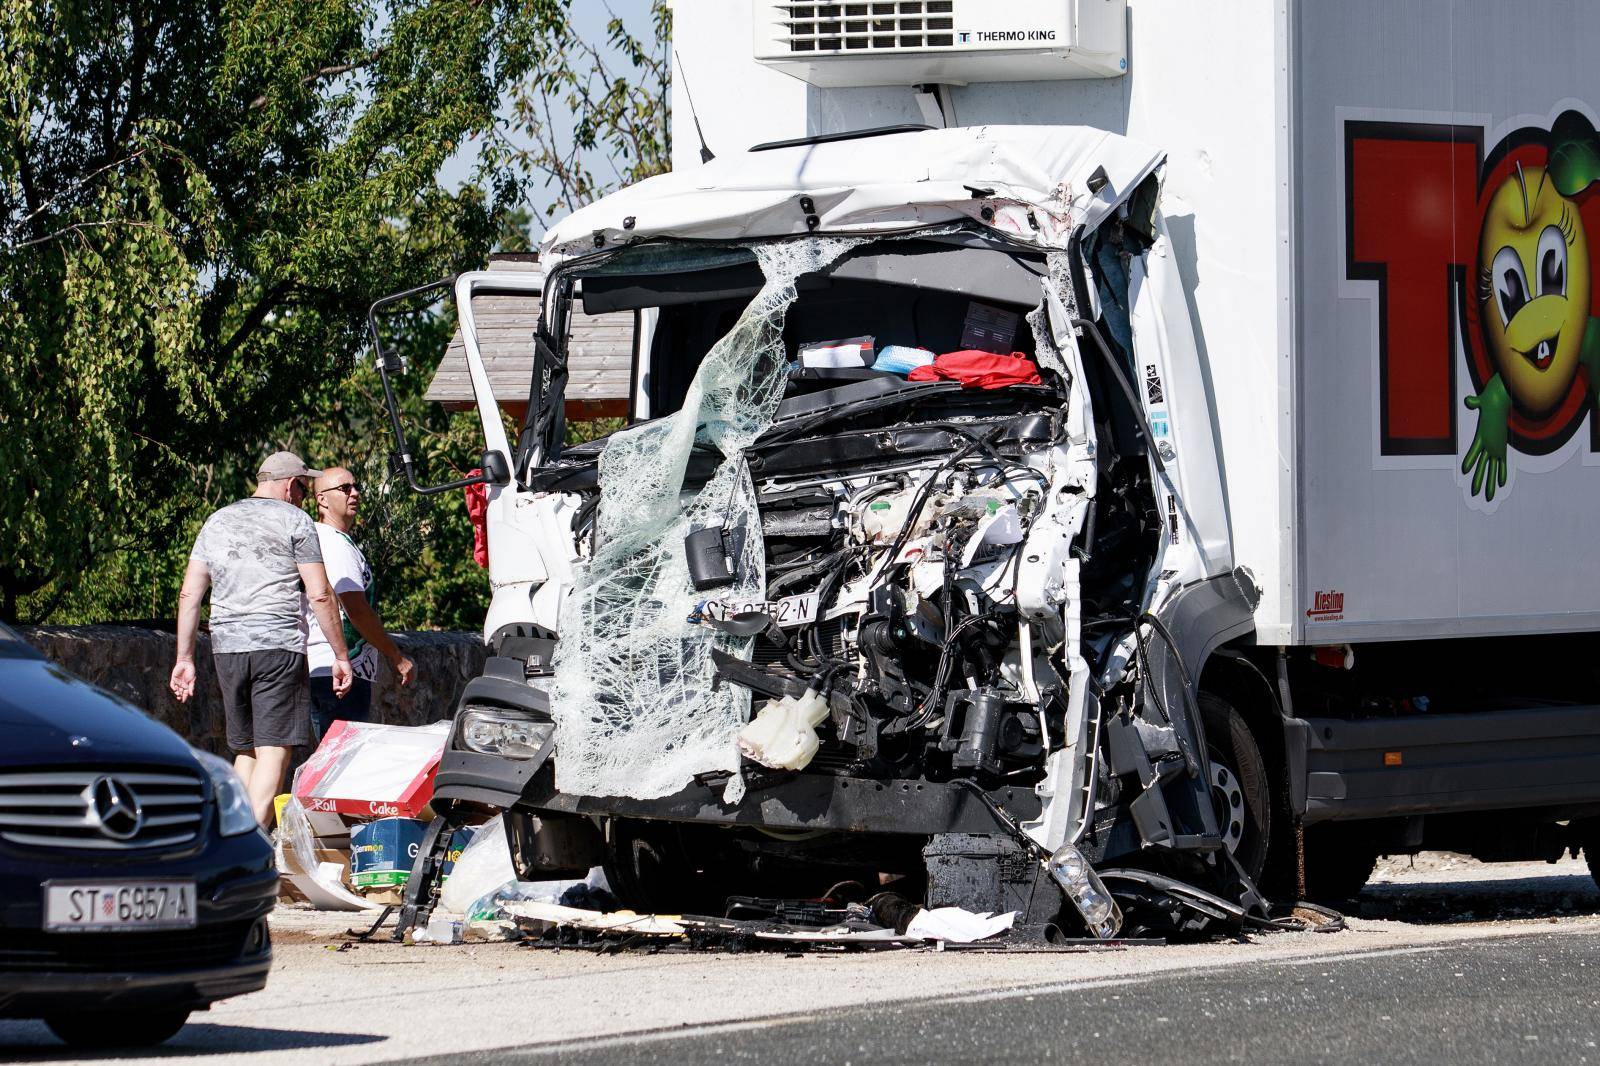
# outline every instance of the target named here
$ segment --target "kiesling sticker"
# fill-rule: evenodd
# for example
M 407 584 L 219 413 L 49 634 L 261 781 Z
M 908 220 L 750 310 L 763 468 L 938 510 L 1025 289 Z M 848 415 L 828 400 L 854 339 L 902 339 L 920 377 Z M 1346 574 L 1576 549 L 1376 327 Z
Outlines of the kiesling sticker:
M 1344 123 L 1345 161 L 1346 277 L 1379 285 L 1378 438 L 1380 456 L 1458 455 L 1469 498 L 1506 496 L 1512 451 L 1538 457 L 1556 452 L 1589 419 L 1588 449 L 1600 453 L 1600 419 L 1591 418 L 1600 377 L 1600 319 L 1590 315 L 1600 304 L 1600 270 L 1593 269 L 1587 232 L 1600 232 L 1600 135 L 1586 115 L 1567 109 L 1545 129 L 1528 126 L 1510 133 L 1484 155 L 1484 131 L 1479 127 L 1349 120 Z M 1457 349 L 1463 351 L 1471 388 L 1465 399 L 1466 432 L 1458 434 Z
M 1308 620 L 1314 622 L 1329 622 L 1342 620 L 1344 616 L 1344 592 L 1336 590 L 1319 590 L 1314 593 L 1311 606 L 1305 612 Z

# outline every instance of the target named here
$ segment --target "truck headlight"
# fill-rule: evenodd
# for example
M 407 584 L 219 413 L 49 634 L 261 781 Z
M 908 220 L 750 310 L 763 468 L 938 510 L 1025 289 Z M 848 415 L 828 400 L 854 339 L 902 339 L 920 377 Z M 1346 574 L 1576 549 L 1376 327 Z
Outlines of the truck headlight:
M 218 808 L 220 834 L 226 837 L 240 835 L 259 827 L 245 786 L 227 761 L 209 753 L 195 749 L 194 756 L 209 777 Z
M 537 757 L 544 752 L 554 732 L 555 724 L 548 720 L 539 720 L 518 712 L 498 709 L 472 708 L 462 712 L 459 735 L 461 745 L 471 751 L 516 759 L 528 759 Z
M 1122 919 L 1120 909 L 1098 876 L 1078 849 L 1072 845 L 1064 845 L 1051 855 L 1045 866 L 1079 912 L 1091 934 L 1100 939 L 1114 938 L 1120 930 Z

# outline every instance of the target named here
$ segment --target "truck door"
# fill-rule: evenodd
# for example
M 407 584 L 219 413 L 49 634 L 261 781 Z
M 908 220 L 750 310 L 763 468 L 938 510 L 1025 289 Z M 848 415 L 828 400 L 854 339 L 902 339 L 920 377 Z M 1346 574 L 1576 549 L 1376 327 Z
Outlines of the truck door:
M 485 623 L 486 640 L 507 625 L 533 623 L 552 630 L 560 587 L 546 589 L 553 567 L 559 577 L 569 576 L 571 557 L 570 516 L 571 502 L 559 495 L 520 491 L 512 476 L 512 449 L 502 414 L 502 403 L 528 401 L 531 409 L 525 425 L 531 429 L 540 421 L 540 402 L 560 404 L 559 369 L 538 330 L 529 330 L 526 340 L 533 374 L 525 394 L 496 397 L 484 359 L 473 298 L 487 295 L 527 299 L 530 311 L 539 311 L 544 277 L 524 272 L 486 270 L 469 272 L 388 297 L 374 304 L 369 317 L 395 443 L 390 470 L 405 477 L 415 491 L 432 495 L 480 484 L 485 486 L 486 510 L 484 521 L 489 546 L 488 565 L 492 596 Z M 482 436 L 483 451 L 476 474 L 437 484 L 423 484 L 396 400 L 391 376 L 404 370 L 402 360 L 382 346 L 379 317 L 401 305 L 412 304 L 447 291 L 454 299 L 462 347 Z

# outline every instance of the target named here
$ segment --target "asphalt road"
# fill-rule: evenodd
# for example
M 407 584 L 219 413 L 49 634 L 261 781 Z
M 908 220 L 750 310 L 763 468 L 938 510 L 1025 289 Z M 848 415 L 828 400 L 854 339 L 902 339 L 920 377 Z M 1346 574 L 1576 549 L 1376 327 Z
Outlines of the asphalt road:
M 799 1017 L 764 1018 L 477 1054 L 474 1061 L 488 1066 L 560 1062 L 576 1066 L 642 1066 L 663 1061 L 684 1062 L 862 1064 L 1081 1062 L 1107 1066 L 1180 1060 L 1186 1063 L 1267 1062 L 1507 1063 L 1600 1061 L 1600 932 L 1590 930 L 1481 940 L 1464 944 L 1372 950 L 1232 968 L 1222 967 L 934 998 L 931 1002 L 866 1004 Z M 455 1063 L 455 1056 L 404 1059 L 409 1066 Z
M 275 964 L 268 988 L 197 1014 L 174 1040 L 137 1060 L 109 1056 L 99 1061 L 242 1063 L 257 1066 L 430 1062 L 798 1061 L 832 1063 L 1083 1061 L 1559 1061 L 1600 1060 L 1594 1046 L 1600 1021 L 1600 894 L 1581 863 L 1485 866 L 1446 855 L 1386 864 L 1342 932 L 1261 935 L 1247 941 L 1141 947 L 1073 954 L 978 954 L 914 951 L 837 955 L 559 952 L 509 944 L 407 947 L 390 943 L 352 943 L 342 934 L 358 917 L 283 909 L 274 916 Z M 0 1061 L 74 1061 L 38 1021 L 0 1021 Z

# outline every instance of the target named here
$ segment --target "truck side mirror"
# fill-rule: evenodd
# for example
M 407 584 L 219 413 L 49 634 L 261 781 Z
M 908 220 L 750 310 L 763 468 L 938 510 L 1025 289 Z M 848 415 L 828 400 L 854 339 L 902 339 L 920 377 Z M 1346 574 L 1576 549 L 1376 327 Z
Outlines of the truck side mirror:
M 487 450 L 482 453 L 479 465 L 485 483 L 498 486 L 510 483 L 511 473 L 508 461 L 503 453 L 497 450 Z

